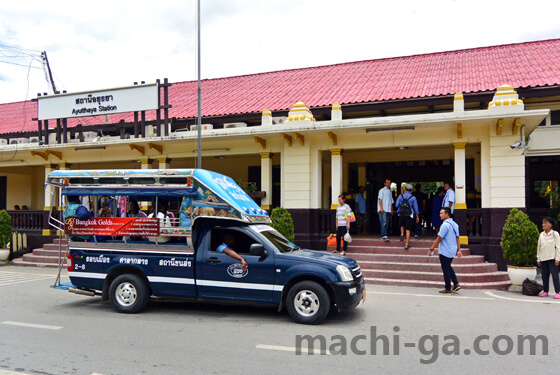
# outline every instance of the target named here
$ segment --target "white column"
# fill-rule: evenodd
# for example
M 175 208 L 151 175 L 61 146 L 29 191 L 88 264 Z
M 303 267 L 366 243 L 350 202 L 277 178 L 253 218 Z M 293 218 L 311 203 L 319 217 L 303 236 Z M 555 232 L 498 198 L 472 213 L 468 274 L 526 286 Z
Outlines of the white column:
M 510 146 L 519 140 L 519 135 L 504 135 L 500 136 L 490 136 L 489 144 L 490 166 L 490 180 L 491 208 L 525 208 L 525 156 L 522 149 L 511 149 Z
M 306 209 L 311 208 L 311 200 L 312 178 L 310 146 L 307 144 L 303 146 L 298 143 L 294 143 L 292 147 L 286 147 L 283 152 L 283 172 L 282 176 L 284 193 L 283 198 L 283 208 Z
M 481 174 L 481 208 L 491 208 L 490 176 L 490 152 L 489 141 L 486 137 L 486 139 L 481 139 L 481 152 L 480 156 Z
M 466 142 L 457 142 L 453 143 L 455 151 L 454 152 L 454 165 L 455 187 L 456 200 L 455 205 L 455 209 L 467 209 L 466 202 L 466 151 L 465 153 Z
M 141 169 L 151 169 L 152 167 L 152 163 L 153 161 L 148 157 L 143 157 L 141 158 L 140 159 L 141 165 Z M 140 210 L 144 211 L 148 211 L 151 207 L 151 202 L 147 201 L 139 201 Z
M 65 204 L 64 199 L 62 195 L 62 189 L 58 189 L 58 197 L 55 199 L 58 199 L 57 205 L 59 210 L 64 210 L 65 208 Z M 58 164 L 58 169 L 61 170 L 69 170 L 71 165 L 65 162 L 61 162 L 59 163 Z
M 265 210 L 270 210 L 272 205 L 272 160 L 270 152 L 260 152 L 261 160 L 261 191 L 265 191 L 266 195 L 265 197 L 261 199 L 261 208 Z
M 52 204 L 55 203 L 56 197 L 53 197 L 52 193 L 54 192 L 54 188 L 51 186 L 47 186 L 45 190 L 44 201 L 44 210 L 47 210 L 46 211 L 50 210 Z M 48 177 L 51 172 L 55 170 L 55 164 L 51 163 L 46 163 L 44 164 L 45 170 L 45 183 L 48 179 Z
M 50 211 L 51 205 L 57 202 L 53 202 L 53 198 L 55 200 L 57 198 L 52 195 L 55 191 L 54 187 L 50 186 L 46 186 L 44 196 L 44 211 Z M 44 163 L 45 171 L 45 182 L 47 181 L 50 173 L 55 170 L 55 165 L 52 163 Z M 46 236 L 50 236 L 54 232 L 50 229 L 43 229 L 42 234 Z
M 170 165 L 171 159 L 165 156 L 160 156 L 162 157 L 158 157 L 157 159 L 159 163 L 159 169 L 169 169 L 170 167 Z
M 342 149 L 331 149 L 331 184 L 332 188 L 331 199 L 331 209 L 335 209 L 338 205 L 338 197 L 342 191 L 342 156 Z

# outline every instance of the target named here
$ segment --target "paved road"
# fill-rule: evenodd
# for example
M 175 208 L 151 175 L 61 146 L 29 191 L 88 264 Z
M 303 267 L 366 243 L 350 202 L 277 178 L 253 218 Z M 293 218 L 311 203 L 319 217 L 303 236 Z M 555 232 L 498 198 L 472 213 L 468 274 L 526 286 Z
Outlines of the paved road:
M 452 296 L 441 296 L 431 289 L 368 286 L 367 302 L 349 314 L 332 313 L 320 327 L 293 324 L 286 313 L 278 313 L 273 309 L 180 303 L 152 302 L 142 314 L 130 315 L 114 313 L 109 303 L 102 303 L 99 297 L 78 296 L 48 287 L 54 280 L 54 270 L 0 266 L 0 375 L 31 374 L 225 374 L 319 374 L 391 374 L 451 372 L 455 374 L 490 373 L 550 373 L 556 369 L 560 351 L 560 330 L 557 323 L 560 302 L 550 298 L 545 300 L 499 291 L 490 292 L 466 290 Z M 518 355 L 518 335 L 545 335 L 548 343 L 541 337 L 535 341 L 535 355 L 530 355 L 529 341 L 524 341 L 524 355 Z M 296 354 L 296 338 L 309 334 L 317 339 L 312 349 L 304 339 L 302 354 Z M 480 334 L 478 349 L 481 354 L 476 354 L 473 343 Z M 321 348 L 319 335 L 323 335 L 325 347 Z M 543 355 L 543 347 L 548 347 L 548 355 Z

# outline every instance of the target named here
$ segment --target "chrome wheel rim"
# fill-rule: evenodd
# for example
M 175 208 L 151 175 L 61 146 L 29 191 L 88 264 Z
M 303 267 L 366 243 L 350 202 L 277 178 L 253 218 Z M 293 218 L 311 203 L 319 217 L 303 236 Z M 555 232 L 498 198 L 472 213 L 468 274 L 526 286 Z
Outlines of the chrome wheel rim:
M 117 301 L 120 305 L 127 306 L 134 304 L 137 299 L 137 291 L 135 287 L 132 283 L 128 282 L 124 282 L 119 284 L 115 292 Z
M 316 314 L 320 308 L 320 304 L 319 299 L 315 293 L 309 290 L 303 290 L 298 292 L 294 298 L 294 305 L 297 312 L 301 315 L 305 317 L 310 317 Z

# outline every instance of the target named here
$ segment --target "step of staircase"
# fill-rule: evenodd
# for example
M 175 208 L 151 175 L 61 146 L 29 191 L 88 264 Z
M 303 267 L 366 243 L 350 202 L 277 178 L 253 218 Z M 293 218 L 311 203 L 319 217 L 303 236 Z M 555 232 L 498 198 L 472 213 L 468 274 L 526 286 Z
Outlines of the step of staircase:
M 390 253 L 390 254 L 413 255 L 427 255 L 429 250 L 432 243 L 423 247 L 415 247 L 413 246 L 407 250 L 404 249 L 404 245 L 400 247 L 392 246 L 393 247 L 373 246 L 364 245 L 356 246 L 349 246 L 347 251 L 347 255 L 362 254 L 385 254 Z M 466 248 L 462 248 L 462 254 L 465 256 L 471 255 L 470 249 Z M 327 249 L 328 252 L 332 252 L 336 250 L 336 246 L 328 246 Z M 438 255 L 437 251 L 435 251 L 434 255 Z
M 442 283 L 443 279 L 443 275 L 441 271 L 437 272 L 410 271 L 380 270 L 362 270 L 363 275 L 367 278 L 380 278 L 388 280 L 403 280 L 426 281 L 438 282 Z M 457 269 L 455 271 L 458 279 L 461 284 L 470 282 L 477 283 L 481 283 L 499 281 L 509 281 L 509 277 L 507 273 L 498 271 L 492 272 L 464 273 L 459 273 Z
M 395 254 L 390 253 L 380 254 L 361 254 L 347 253 L 347 256 L 357 261 L 361 264 L 363 262 L 367 263 L 368 262 L 403 263 L 431 263 L 439 265 L 440 263 L 439 258 L 436 251 L 435 255 L 430 256 L 424 255 L 417 255 Z M 459 258 L 455 258 L 453 262 L 453 267 L 457 264 L 469 264 L 484 263 L 484 256 L 478 255 L 470 255 Z
M 366 284 L 396 286 L 412 287 L 435 288 L 440 289 L 444 288 L 443 276 L 441 276 L 441 282 L 436 282 L 421 280 L 391 280 L 376 278 L 365 278 Z M 502 281 L 477 283 L 469 282 L 462 282 L 459 279 L 462 288 L 467 289 L 506 289 L 512 285 L 510 280 L 506 282 Z
M 53 244 L 44 244 L 42 248 L 34 249 L 32 253 L 24 254 L 22 258 L 13 259 L 12 264 L 16 266 L 42 267 L 55 268 L 59 267 L 60 257 L 61 256 L 65 258 L 67 249 L 68 248 L 66 240 L 61 240 L 59 246 L 59 239 L 55 239 Z M 62 261 L 65 265 L 66 260 Z
M 17 258 L 12 260 L 12 265 L 16 266 L 27 267 L 33 267 L 54 268 L 58 268 L 58 264 L 54 263 L 45 263 L 34 261 L 32 262 L 28 261 L 24 261 L 23 258 Z
M 439 263 L 412 263 L 398 262 L 392 263 L 386 262 L 364 261 L 359 263 L 363 270 L 367 270 L 369 268 L 382 271 L 386 270 L 391 271 L 407 272 L 409 271 L 432 272 L 441 272 L 441 267 Z M 492 263 L 457 263 L 453 262 L 453 267 L 456 273 L 470 273 L 493 272 L 498 272 L 497 265 Z
M 426 287 L 443 289 L 444 283 L 438 252 L 434 252 L 433 256 L 428 256 L 428 250 L 436 238 L 410 239 L 410 249 L 404 250 L 404 242 L 400 241 L 398 237 L 392 237 L 388 242 L 372 236 L 356 236 L 348 246 L 346 256 L 355 259 L 360 265 L 366 283 L 377 285 L 387 285 L 413 287 Z M 454 259 L 452 265 L 462 287 L 466 289 L 504 289 L 510 286 L 511 282 L 506 272 L 498 271 L 496 264 L 485 262 L 484 256 L 472 255 L 469 248 L 461 248 L 463 257 Z M 327 247 L 327 252 L 332 252 L 336 247 Z

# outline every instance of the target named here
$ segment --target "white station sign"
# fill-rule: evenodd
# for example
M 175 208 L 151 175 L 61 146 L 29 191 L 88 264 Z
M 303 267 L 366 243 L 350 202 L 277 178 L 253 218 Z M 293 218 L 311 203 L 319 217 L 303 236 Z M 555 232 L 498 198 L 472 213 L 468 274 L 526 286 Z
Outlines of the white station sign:
M 119 88 L 68 94 L 58 94 L 50 96 L 38 97 L 38 119 L 43 120 L 93 116 L 137 111 L 154 110 L 158 108 L 158 84 L 139 85 Z

